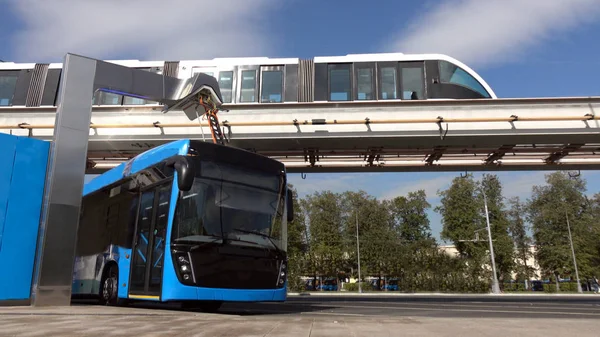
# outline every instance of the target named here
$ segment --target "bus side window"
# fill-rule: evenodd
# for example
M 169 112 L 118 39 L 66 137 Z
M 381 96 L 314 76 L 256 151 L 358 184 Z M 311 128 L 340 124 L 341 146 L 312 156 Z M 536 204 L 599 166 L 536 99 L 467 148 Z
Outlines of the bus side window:
M 131 201 L 130 203 L 127 222 L 126 230 L 124 234 L 126 238 L 125 245 L 123 245 L 127 248 L 133 248 L 133 239 L 134 241 L 136 223 L 138 206 L 139 197 L 136 195 Z
M 114 203 L 109 205 L 107 209 L 106 220 L 106 227 L 108 234 L 110 244 L 119 244 L 119 203 Z

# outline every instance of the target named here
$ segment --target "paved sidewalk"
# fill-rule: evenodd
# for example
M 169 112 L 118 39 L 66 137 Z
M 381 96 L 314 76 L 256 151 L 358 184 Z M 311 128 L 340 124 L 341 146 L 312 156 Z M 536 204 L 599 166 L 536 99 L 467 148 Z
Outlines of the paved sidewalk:
M 336 313 L 320 312 L 308 315 L 300 314 L 239 315 L 223 314 L 209 314 L 185 311 L 160 309 L 118 308 L 95 306 L 74 306 L 57 308 L 0 307 L 0 336 L 199 336 L 283 336 L 290 337 L 345 336 L 480 336 L 597 336 L 600 329 L 600 319 L 498 319 L 468 318 L 396 317 L 375 316 L 371 317 L 347 315 Z

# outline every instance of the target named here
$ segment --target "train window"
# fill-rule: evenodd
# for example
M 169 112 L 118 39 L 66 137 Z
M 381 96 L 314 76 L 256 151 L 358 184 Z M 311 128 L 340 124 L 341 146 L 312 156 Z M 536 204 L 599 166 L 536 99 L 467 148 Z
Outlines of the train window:
M 346 101 L 350 100 L 351 96 L 351 64 L 330 64 L 329 67 L 329 87 L 330 101 Z
M 123 105 L 142 105 L 147 104 L 145 99 L 135 98 L 137 97 L 124 96 Z
M 256 102 L 256 70 L 242 70 L 241 93 L 241 102 Z
M 16 87 L 18 77 L 17 74 L 0 74 L 0 106 L 8 106 L 12 105 L 12 101 L 13 97 Z
M 215 77 L 215 68 L 209 67 L 194 67 L 192 71 L 192 76 L 193 76 L 198 73 L 200 73 L 207 74 L 207 75 Z
M 283 90 L 283 71 L 282 67 L 262 67 L 261 92 L 261 102 L 266 103 L 278 103 L 282 102 Z
M 380 99 L 397 99 L 397 78 L 396 67 L 381 67 L 380 72 L 380 79 L 381 83 L 380 86 L 381 90 L 380 95 Z
M 422 64 L 416 66 L 408 65 L 401 65 L 401 81 L 402 99 L 408 100 L 415 99 L 425 99 L 424 88 L 424 69 Z
M 464 86 L 470 89 L 479 93 L 484 97 L 489 98 L 491 97 L 487 91 L 473 76 L 469 74 L 458 66 L 446 61 L 441 60 L 439 61 L 440 75 L 440 81 L 444 83 L 450 83 Z
M 221 92 L 224 103 L 231 103 L 232 101 L 233 78 L 233 71 L 220 71 L 219 74 L 219 78 L 218 82 Z
M 370 100 L 374 99 L 373 86 L 373 68 L 359 68 L 357 71 L 357 100 Z
M 98 91 L 94 96 L 92 102 L 93 105 L 121 105 L 121 104 L 123 97 L 122 95 L 106 92 Z

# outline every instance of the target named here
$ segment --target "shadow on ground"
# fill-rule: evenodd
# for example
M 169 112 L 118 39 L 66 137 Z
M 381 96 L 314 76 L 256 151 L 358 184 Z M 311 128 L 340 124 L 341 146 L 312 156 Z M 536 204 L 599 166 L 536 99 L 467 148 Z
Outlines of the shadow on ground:
M 338 308 L 335 306 L 316 306 L 312 303 L 255 303 L 233 302 L 225 302 L 216 313 L 226 315 L 250 316 L 263 315 L 292 315 L 297 314 L 333 310 Z M 182 308 L 179 303 L 156 303 L 141 301 L 132 301 L 125 306 L 129 307 L 143 309 L 154 309 L 167 310 L 175 312 L 192 312 L 203 313 L 202 309 L 190 308 Z M 72 300 L 72 306 L 80 306 L 99 305 L 97 300 Z

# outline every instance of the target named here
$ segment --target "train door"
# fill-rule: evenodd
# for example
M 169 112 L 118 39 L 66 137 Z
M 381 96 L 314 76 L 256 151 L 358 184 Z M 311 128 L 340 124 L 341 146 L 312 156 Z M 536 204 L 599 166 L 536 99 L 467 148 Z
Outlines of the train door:
M 129 297 L 133 299 L 146 299 L 159 300 L 162 282 L 164 254 L 166 245 L 165 241 L 166 237 L 171 190 L 171 182 L 141 192 L 140 204 L 132 255 L 132 260 L 129 291 Z

